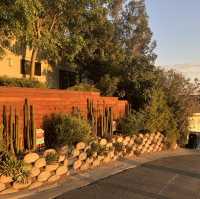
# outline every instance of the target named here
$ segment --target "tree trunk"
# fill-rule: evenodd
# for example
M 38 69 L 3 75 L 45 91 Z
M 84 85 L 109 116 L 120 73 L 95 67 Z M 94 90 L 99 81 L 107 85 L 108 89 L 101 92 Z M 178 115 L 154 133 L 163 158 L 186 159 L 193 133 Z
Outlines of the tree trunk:
M 38 51 L 38 49 L 36 49 L 38 48 L 34 49 L 33 48 L 31 57 L 30 70 L 30 79 L 33 79 L 34 78 L 35 70 L 35 62 L 37 57 Z

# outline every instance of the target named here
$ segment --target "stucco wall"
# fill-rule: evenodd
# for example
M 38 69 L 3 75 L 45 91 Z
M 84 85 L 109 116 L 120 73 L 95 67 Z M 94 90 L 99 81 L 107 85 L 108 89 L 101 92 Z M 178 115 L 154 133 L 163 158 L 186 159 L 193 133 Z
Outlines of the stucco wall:
M 200 113 L 194 113 L 192 117 L 189 118 L 189 130 L 193 132 L 200 132 Z
M 31 59 L 31 52 L 30 50 L 26 50 L 26 52 L 24 56 L 20 55 L 18 55 L 6 49 L 5 50 L 5 57 L 4 55 L 2 59 L 0 59 L 0 76 L 3 76 L 20 78 L 24 77 L 29 78 L 29 75 L 24 75 L 20 73 L 21 60 L 22 58 L 30 61 Z M 40 61 L 41 63 L 41 76 L 35 76 L 34 78 L 44 83 L 48 83 L 49 86 L 55 88 L 59 87 L 58 86 L 58 73 L 55 71 L 54 71 L 53 67 L 49 65 L 47 61 Z

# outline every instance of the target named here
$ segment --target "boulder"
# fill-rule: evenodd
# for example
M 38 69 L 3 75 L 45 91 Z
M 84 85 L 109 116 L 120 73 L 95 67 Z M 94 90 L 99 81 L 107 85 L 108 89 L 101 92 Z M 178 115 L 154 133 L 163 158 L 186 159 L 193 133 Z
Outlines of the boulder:
M 6 185 L 4 183 L 0 183 L 0 192 L 6 189 Z
M 68 159 L 65 159 L 64 162 L 64 166 L 68 167 L 69 163 Z
M 128 136 L 127 136 L 123 139 L 126 140 L 128 142 L 129 142 L 131 138 Z
M 83 163 L 80 168 L 81 171 L 84 171 L 89 169 L 89 164 L 85 163 Z
M 87 145 L 83 142 L 79 142 L 76 146 L 76 149 L 79 150 L 83 150 L 86 146 Z
M 36 153 L 29 153 L 25 155 L 24 158 L 24 162 L 28 164 L 34 163 L 35 161 L 39 159 L 39 155 Z
M 109 156 L 107 156 L 103 159 L 103 163 L 109 163 L 111 160 Z
M 122 143 L 123 142 L 123 138 L 124 137 L 120 136 L 117 138 L 117 142 Z
M 52 174 L 48 171 L 44 171 L 42 172 L 41 172 L 37 178 L 38 181 L 40 182 L 44 182 L 48 180 L 48 179 L 51 175 Z
M 35 168 L 34 166 L 30 172 L 30 176 L 33 177 L 37 177 L 40 173 L 40 169 L 36 167 Z
M 75 157 L 79 156 L 80 152 L 78 149 L 73 149 L 72 154 L 73 157 Z
M 66 174 L 68 172 L 68 168 L 65 166 L 59 166 L 56 171 L 56 175 L 60 176 Z
M 12 177 L 3 175 L 1 176 L 0 177 L 0 182 L 4 184 L 10 183 L 14 181 L 13 180 Z
M 35 167 L 37 168 L 41 168 L 46 166 L 46 162 L 45 158 L 39 158 L 35 163 Z
M 51 176 L 48 180 L 48 182 L 52 183 L 53 182 L 58 181 L 60 179 L 60 175 L 55 175 Z
M 82 163 L 82 161 L 80 160 L 76 160 L 73 165 L 73 169 L 76 170 L 77 170 L 81 167 Z
M 49 155 L 50 154 L 56 154 L 57 153 L 55 149 L 47 149 L 46 151 L 45 149 L 43 156 L 45 157 Z
M 96 158 L 100 161 L 102 161 L 104 158 L 104 156 L 102 155 L 100 155 Z
M 65 160 L 66 156 L 64 155 L 59 155 L 58 163 L 59 162 L 63 162 Z
M 107 140 L 103 138 L 104 139 L 101 139 L 99 143 L 101 146 L 105 146 L 107 144 Z
M 92 164 L 93 160 L 92 156 L 91 158 L 87 158 L 86 161 L 86 162 L 88 165 Z
M 30 179 L 28 180 L 24 183 L 18 182 L 14 182 L 13 184 L 13 188 L 17 190 L 25 189 L 26 188 L 30 186 L 31 184 L 31 180 Z
M 98 156 L 97 152 L 94 152 L 92 156 L 92 157 L 96 158 Z
M 29 187 L 28 189 L 34 189 L 39 187 L 43 185 L 43 183 L 41 182 L 35 181 L 37 182 L 32 183 Z
M 64 155 L 68 154 L 69 149 L 68 145 L 64 145 L 66 146 L 61 146 L 63 147 L 59 148 L 59 153 L 60 155 Z
M 4 195 L 2 194 L 9 194 L 17 192 L 19 190 L 12 188 L 14 187 L 9 187 L 11 188 L 6 189 L 1 192 L 0 193 L 0 194 Z
M 76 161 L 79 159 L 75 157 L 76 158 L 70 158 L 67 160 L 66 158 L 64 165 L 66 165 L 68 161 L 68 165 L 68 166 L 72 166 L 75 162 Z
M 83 152 L 81 154 L 80 152 L 79 159 L 79 160 L 83 161 L 83 160 L 87 159 L 87 153 Z
M 47 165 L 46 166 L 45 170 L 51 172 L 55 171 L 59 166 L 59 164 L 57 163 L 53 164 Z
M 93 161 L 92 166 L 95 167 L 99 166 L 100 165 L 100 161 L 97 159 Z
M 106 147 L 108 148 L 112 148 L 113 147 L 113 143 L 109 142 L 111 143 L 107 143 Z

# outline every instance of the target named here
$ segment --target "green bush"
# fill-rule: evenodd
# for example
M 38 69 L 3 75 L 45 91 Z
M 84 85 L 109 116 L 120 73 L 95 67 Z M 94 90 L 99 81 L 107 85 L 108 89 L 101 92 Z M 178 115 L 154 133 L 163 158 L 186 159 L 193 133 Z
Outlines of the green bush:
M 4 157 L 1 161 L 0 168 L 0 175 L 8 176 L 12 177 L 13 181 L 24 182 L 27 180 L 28 176 L 28 172 L 25 170 L 23 161 L 21 160 L 16 160 L 16 159 L 12 157 L 7 154 L 6 156 L 4 153 Z
M 78 84 L 74 86 L 68 88 L 67 90 L 78 91 L 82 91 L 95 92 L 99 92 L 99 90 L 93 85 L 85 83 L 82 83 Z
M 91 132 L 91 128 L 87 121 L 86 121 L 79 117 L 65 115 L 59 114 L 52 114 L 51 116 L 47 117 L 44 118 L 43 128 L 45 132 L 45 145 L 48 147 L 58 147 L 63 145 L 67 145 L 71 146 L 76 144 L 77 143 L 82 141 L 84 142 L 88 142 L 90 138 Z
M 123 118 L 119 121 L 119 127 L 118 127 L 120 131 L 120 133 L 127 135 L 132 135 L 139 132 L 144 130 L 145 116 L 144 112 L 137 112 L 135 111 L 133 112 L 127 116 Z
M 107 96 L 112 96 L 116 93 L 118 86 L 119 80 L 120 79 L 116 77 L 112 77 L 108 74 L 107 74 L 103 76 L 100 80 L 97 85 L 97 88 L 100 89 L 102 95 Z
M 57 153 L 48 153 L 46 157 L 45 157 L 47 164 L 53 164 L 57 162 L 58 162 L 59 156 Z
M 170 108 L 167 103 L 166 97 L 164 93 L 161 89 L 155 89 L 154 91 L 153 89 L 151 100 L 149 105 L 146 109 L 147 114 L 147 118 L 145 126 L 150 132 L 160 132 L 164 134 L 168 139 L 169 144 L 170 143 L 174 143 L 178 139 L 179 135 L 176 122 L 174 118 L 174 116 Z
M 2 77 L 0 77 L 0 86 L 16 87 L 20 87 L 35 88 L 43 88 L 47 87 L 46 84 L 42 83 L 37 80 L 32 80 L 24 78 L 11 78 L 4 76 Z

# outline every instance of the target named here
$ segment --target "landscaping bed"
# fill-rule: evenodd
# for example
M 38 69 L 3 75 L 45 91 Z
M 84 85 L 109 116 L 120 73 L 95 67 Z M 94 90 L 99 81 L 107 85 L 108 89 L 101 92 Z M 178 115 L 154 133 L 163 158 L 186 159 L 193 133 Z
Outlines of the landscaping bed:
M 62 177 L 70 175 L 79 172 L 94 168 L 126 156 L 137 156 L 144 153 L 156 152 L 166 150 L 166 138 L 160 133 L 148 133 L 144 134 L 140 134 L 129 136 L 114 136 L 110 139 L 100 138 L 94 139 L 88 143 L 80 142 L 75 145 L 70 147 L 66 145 L 56 149 L 48 149 L 42 152 L 30 152 L 24 155 L 21 162 L 22 165 L 21 169 L 21 173 L 18 173 L 18 178 L 12 174 L 14 170 L 18 167 L 9 167 L 11 175 L 8 175 L 9 171 L 0 177 L 0 188 L 1 194 L 6 194 L 10 193 L 17 192 L 24 189 L 34 189 L 47 184 L 53 183 L 57 181 Z M 16 163 L 17 161 L 12 160 Z M 17 173 L 17 169 L 15 172 Z

